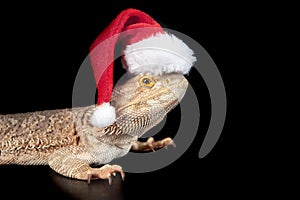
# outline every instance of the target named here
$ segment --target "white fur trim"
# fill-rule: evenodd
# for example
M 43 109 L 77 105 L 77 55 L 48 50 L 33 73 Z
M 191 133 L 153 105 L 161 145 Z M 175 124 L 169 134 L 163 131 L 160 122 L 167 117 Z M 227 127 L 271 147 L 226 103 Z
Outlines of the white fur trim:
M 193 52 L 183 41 L 179 39 L 175 36 L 171 34 L 165 33 L 158 33 L 158 34 L 142 40 L 136 43 L 128 45 L 124 51 L 125 59 L 127 67 L 129 72 L 134 74 L 145 73 L 149 73 L 155 75 L 160 75 L 173 72 L 185 74 L 189 72 L 190 69 L 196 60 L 196 57 L 193 56 Z
M 102 128 L 110 125 L 114 123 L 115 119 L 116 119 L 115 108 L 108 103 L 102 103 L 104 104 L 99 105 L 94 112 L 91 117 L 91 124 L 100 128 Z

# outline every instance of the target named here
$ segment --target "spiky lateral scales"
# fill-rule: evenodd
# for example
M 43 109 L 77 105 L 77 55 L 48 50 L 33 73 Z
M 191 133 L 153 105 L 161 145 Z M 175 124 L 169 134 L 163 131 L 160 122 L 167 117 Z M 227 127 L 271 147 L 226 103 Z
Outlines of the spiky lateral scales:
M 65 109 L 61 110 L 55 110 L 23 113 L 19 114 L 0 115 L 0 164 L 47 164 L 49 155 L 56 150 L 65 146 L 76 143 L 76 136 L 75 125 L 73 117 L 73 113 L 71 109 Z

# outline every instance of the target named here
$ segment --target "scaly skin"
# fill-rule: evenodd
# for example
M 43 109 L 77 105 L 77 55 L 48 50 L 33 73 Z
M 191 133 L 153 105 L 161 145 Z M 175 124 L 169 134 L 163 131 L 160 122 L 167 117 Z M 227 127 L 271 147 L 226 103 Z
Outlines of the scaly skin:
M 137 142 L 138 138 L 161 121 L 166 115 L 170 111 L 178 104 L 185 94 L 188 84 L 187 80 L 180 74 L 171 74 L 167 75 L 159 76 L 138 75 L 131 78 L 122 84 L 115 86 L 111 100 L 111 103 L 116 109 L 117 120 L 111 125 L 104 128 L 98 128 L 93 126 L 90 122 L 91 115 L 96 110 L 96 105 L 71 109 L 50 110 L 16 114 L 0 115 L 0 165 L 9 164 L 32 165 L 48 165 L 58 173 L 68 177 L 84 180 L 96 179 L 100 178 L 107 179 L 111 182 L 111 175 L 119 171 L 124 178 L 124 174 L 121 167 L 116 165 L 105 165 L 100 168 L 93 168 L 89 166 L 92 164 L 106 164 L 119 157 L 126 155 L 131 148 L 135 150 L 148 150 L 157 147 L 161 147 L 170 144 L 172 141 L 168 138 L 162 141 L 155 142 L 151 139 L 145 143 Z

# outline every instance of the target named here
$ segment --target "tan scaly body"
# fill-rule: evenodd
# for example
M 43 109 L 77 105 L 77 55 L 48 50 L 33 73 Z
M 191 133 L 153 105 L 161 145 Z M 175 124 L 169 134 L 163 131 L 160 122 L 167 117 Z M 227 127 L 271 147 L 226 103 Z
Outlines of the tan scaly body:
M 9 164 L 34 165 L 48 165 L 57 172 L 65 176 L 83 180 L 87 180 L 101 178 L 111 180 L 110 175 L 116 172 L 120 172 L 123 177 L 124 175 L 121 167 L 116 165 L 105 165 L 100 168 L 93 168 L 89 166 L 92 164 L 107 164 L 115 158 L 126 155 L 130 149 L 139 150 L 147 150 L 164 146 L 172 142 L 170 138 L 160 141 L 154 142 L 152 139 L 145 143 L 138 142 L 137 139 L 150 129 L 159 123 L 166 115 L 170 111 L 178 104 L 184 95 L 188 85 L 188 83 L 182 74 L 170 74 L 169 75 L 155 76 L 139 75 L 131 78 L 122 84 L 115 87 L 111 99 L 111 103 L 116 109 L 117 118 L 113 125 L 103 128 L 98 128 L 93 126 L 90 122 L 91 116 L 96 109 L 96 105 L 71 109 L 50 110 L 16 114 L 0 115 L 0 165 Z

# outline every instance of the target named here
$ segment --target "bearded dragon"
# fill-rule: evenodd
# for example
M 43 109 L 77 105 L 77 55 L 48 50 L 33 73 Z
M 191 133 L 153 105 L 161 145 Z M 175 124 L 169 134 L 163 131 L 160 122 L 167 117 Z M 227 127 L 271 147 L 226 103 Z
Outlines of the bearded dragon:
M 114 159 L 126 155 L 130 150 L 145 151 L 163 147 L 173 143 L 172 139 L 168 138 L 158 141 L 154 141 L 152 137 L 145 142 L 141 142 L 137 139 L 160 122 L 173 108 L 179 104 L 185 93 L 188 86 L 188 82 L 182 74 L 178 74 L 172 73 L 159 76 L 153 76 L 141 74 L 132 77 L 120 85 L 115 86 L 110 103 L 116 108 L 116 119 L 113 124 L 103 128 L 99 128 L 91 124 L 91 116 L 97 107 L 97 105 L 92 105 L 84 107 L 50 110 L 13 114 L 0 115 L 0 165 L 7 165 L 11 164 L 24 165 L 48 165 L 55 171 L 64 176 L 81 180 L 103 179 L 107 179 L 110 185 L 112 180 L 111 176 L 119 172 L 124 180 L 124 173 L 121 166 L 108 164 Z M 101 167 L 91 167 L 94 165 L 104 165 Z

